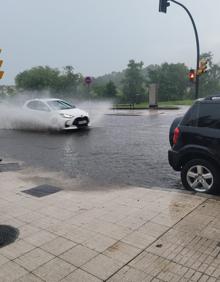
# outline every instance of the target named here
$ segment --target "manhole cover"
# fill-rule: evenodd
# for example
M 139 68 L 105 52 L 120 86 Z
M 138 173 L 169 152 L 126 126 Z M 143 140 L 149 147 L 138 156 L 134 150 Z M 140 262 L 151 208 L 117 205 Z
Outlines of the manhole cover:
M 23 192 L 30 195 L 37 197 L 42 197 L 52 194 L 56 193 L 62 190 L 63 189 L 54 186 L 48 185 L 45 184 L 45 185 L 36 186 L 36 187 L 27 190 L 21 191 Z
M 20 165 L 17 163 L 1 163 L 0 166 L 0 172 L 15 171 L 20 170 Z
M 19 230 L 11 226 L 5 225 L 0 225 L 0 248 L 1 248 L 14 242 L 17 238 L 19 234 Z

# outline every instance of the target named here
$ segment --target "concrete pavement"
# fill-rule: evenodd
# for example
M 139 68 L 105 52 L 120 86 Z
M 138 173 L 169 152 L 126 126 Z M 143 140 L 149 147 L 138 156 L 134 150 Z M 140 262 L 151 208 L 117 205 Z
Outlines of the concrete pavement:
M 135 187 L 113 187 L 104 190 L 80 191 L 63 190 L 48 196 L 38 198 L 27 194 L 22 191 L 39 185 L 39 171 L 32 169 L 30 178 L 27 170 L 23 170 L 11 172 L 0 172 L 0 224 L 6 224 L 18 228 L 20 232 L 18 239 L 13 243 L 0 249 L 0 282 L 12 281 L 21 282 L 60 281 L 64 282 L 105 281 L 113 282 L 166 281 L 220 281 L 220 204 L 219 197 L 209 197 L 187 193 L 157 189 L 150 189 Z M 41 181 L 61 187 L 67 185 L 71 186 L 71 179 L 56 179 L 55 173 L 42 173 Z

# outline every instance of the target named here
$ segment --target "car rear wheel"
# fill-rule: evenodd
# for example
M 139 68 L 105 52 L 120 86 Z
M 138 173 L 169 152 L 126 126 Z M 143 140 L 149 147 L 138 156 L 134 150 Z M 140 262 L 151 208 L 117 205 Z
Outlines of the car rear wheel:
M 184 165 L 181 171 L 181 177 L 183 185 L 186 189 L 195 191 L 196 192 L 205 193 L 209 193 L 214 192 L 217 188 L 219 183 L 219 178 L 218 174 L 217 169 L 214 164 L 206 160 L 199 159 L 195 159 L 188 162 Z

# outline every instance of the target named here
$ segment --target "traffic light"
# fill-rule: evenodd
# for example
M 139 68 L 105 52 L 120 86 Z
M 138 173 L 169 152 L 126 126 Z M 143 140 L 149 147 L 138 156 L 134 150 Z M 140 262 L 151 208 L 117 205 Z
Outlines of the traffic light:
M 159 12 L 161 12 L 166 13 L 167 11 L 167 7 L 171 6 L 170 5 L 169 0 L 160 0 L 159 3 Z
M 0 69 L 0 78 L 1 80 L 4 74 L 4 71 L 1 71 Z M 0 68 L 2 66 L 3 62 L 4 61 L 0 59 Z M 2 50 L 3 49 L 0 49 L 0 54 Z
M 190 81 L 193 82 L 194 82 L 196 77 L 196 73 L 194 69 L 190 69 L 188 76 Z
M 200 61 L 199 70 L 200 74 L 202 74 L 208 71 L 207 70 L 208 65 L 207 67 L 208 61 L 209 60 L 203 59 L 201 60 Z

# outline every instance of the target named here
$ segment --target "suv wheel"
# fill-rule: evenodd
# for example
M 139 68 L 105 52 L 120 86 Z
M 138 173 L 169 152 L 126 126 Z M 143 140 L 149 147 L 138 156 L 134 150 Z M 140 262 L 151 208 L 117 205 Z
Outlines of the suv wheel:
M 184 165 L 181 172 L 181 176 L 182 182 L 185 188 L 189 190 L 192 190 L 196 192 L 205 193 L 210 193 L 214 191 L 217 187 L 219 182 L 219 179 L 216 167 L 211 163 L 208 161 L 200 159 L 196 159 L 188 162 Z

